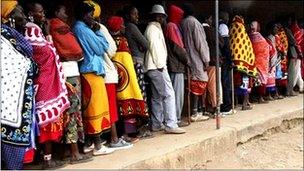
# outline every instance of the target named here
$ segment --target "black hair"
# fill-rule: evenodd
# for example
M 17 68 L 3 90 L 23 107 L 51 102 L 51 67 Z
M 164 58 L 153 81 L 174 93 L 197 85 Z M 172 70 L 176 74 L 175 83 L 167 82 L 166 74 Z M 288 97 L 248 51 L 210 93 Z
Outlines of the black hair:
M 276 22 L 275 21 L 271 21 L 267 23 L 265 28 L 267 33 L 269 34 L 272 33 L 272 32 L 276 25 Z
M 47 13 L 47 18 L 55 18 L 56 17 L 55 13 L 61 8 L 66 6 L 62 3 L 55 3 L 51 5 L 48 12 Z
M 81 2 L 77 4 L 75 8 L 76 9 L 78 9 L 74 11 L 74 15 L 76 20 L 82 20 L 83 18 L 86 14 L 91 12 L 94 11 L 94 7 L 91 6 L 83 2 Z
M 123 12 L 122 10 L 123 14 L 123 18 L 126 20 L 130 20 L 129 16 L 132 10 L 136 8 L 137 7 L 130 5 L 125 6 L 123 8 Z
M 182 6 L 182 8 L 184 12 L 184 16 L 187 17 L 187 16 L 194 15 L 194 8 L 193 4 L 189 3 L 184 3 Z

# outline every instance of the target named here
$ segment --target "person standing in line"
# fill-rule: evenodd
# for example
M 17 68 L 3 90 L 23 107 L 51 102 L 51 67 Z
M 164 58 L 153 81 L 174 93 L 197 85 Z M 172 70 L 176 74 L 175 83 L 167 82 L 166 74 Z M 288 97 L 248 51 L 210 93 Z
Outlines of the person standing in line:
M 117 47 L 115 42 L 108 30 L 104 25 L 100 23 L 101 19 L 101 9 L 99 5 L 94 1 L 88 0 L 90 1 L 83 1 L 93 7 L 94 7 L 94 11 L 93 16 L 94 20 L 99 24 L 100 28 L 100 32 L 103 34 L 109 45 L 109 46 L 108 50 L 104 53 L 105 71 L 106 72 L 105 77 L 105 84 L 107 91 L 108 98 L 109 104 L 109 109 L 111 125 L 111 140 L 109 146 L 109 147 L 114 149 L 116 150 L 121 149 L 125 149 L 133 147 L 133 144 L 127 142 L 121 138 L 118 138 L 116 124 L 117 123 L 119 118 L 118 113 L 117 99 L 117 95 L 116 91 L 118 83 L 118 75 L 117 70 L 114 64 L 111 60 L 116 54 Z
M 168 19 L 168 23 L 165 29 L 165 35 L 168 52 L 168 57 L 167 62 L 168 70 L 173 86 L 175 92 L 176 108 L 176 113 L 179 127 L 183 127 L 188 125 L 188 122 L 183 122 L 181 116 L 182 111 L 184 102 L 184 75 L 186 68 L 184 67 L 190 67 L 190 63 L 188 59 L 189 57 L 185 49 L 184 48 L 184 44 L 182 39 L 182 35 L 180 31 L 180 24 L 183 18 L 184 13 L 182 9 L 174 5 L 169 6 Z
M 63 135 L 63 116 L 65 112 L 70 106 L 68 99 L 68 94 L 62 70 L 62 64 L 54 46 L 50 32 L 49 23 L 46 19 L 43 6 L 39 3 L 35 2 L 33 3 L 29 3 L 27 7 L 29 18 L 31 21 L 26 24 L 26 28 L 25 37 L 33 47 L 33 60 L 37 63 L 39 71 L 38 77 L 36 77 L 34 81 L 38 88 L 35 98 L 36 104 L 36 113 L 38 118 L 39 130 L 39 143 L 44 145 L 43 163 L 42 165 L 43 169 L 49 169 L 63 166 L 66 162 L 57 161 L 52 158 L 52 152 L 53 142 L 59 142 Z
M 291 30 L 291 19 L 290 17 L 286 17 L 282 23 L 283 26 L 288 40 L 288 59 L 289 63 L 288 68 L 288 79 L 287 92 L 287 96 L 297 96 L 297 93 L 293 90 L 297 83 L 298 82 L 300 89 L 302 88 L 303 90 L 303 80 L 299 78 L 301 77 L 299 73 L 300 73 L 300 61 L 299 59 L 303 58 L 303 55 L 301 51 L 300 47 L 297 42 Z
M 220 40 L 222 40 L 220 44 L 220 49 L 222 58 L 221 61 L 222 61 L 221 66 L 221 78 L 223 97 L 223 102 L 220 108 L 221 113 L 224 115 L 229 115 L 234 113 L 236 112 L 232 110 L 232 97 L 233 99 L 232 95 L 232 76 L 231 72 L 232 72 L 233 65 L 230 47 L 229 40 L 229 29 L 227 25 L 229 21 L 229 13 L 225 12 L 226 11 L 221 11 L 219 15 L 219 30 Z
M 21 6 L 19 6 L 17 1 L 7 0 L 1 0 L 1 40 L 0 73 L 1 77 L 0 82 L 1 90 L 0 94 L 1 100 L 0 111 L 1 109 L 1 169 L 18 170 L 23 169 L 23 162 L 29 150 L 35 147 L 35 139 L 36 133 L 35 129 L 37 125 L 36 119 L 34 95 L 35 96 L 34 80 L 37 74 L 37 67 L 33 59 L 33 48 L 24 37 L 26 21 L 26 17 Z
M 84 55 L 84 60 L 80 62 L 80 67 L 82 91 L 82 104 L 84 128 L 85 129 L 86 139 L 84 150 L 86 152 L 93 151 L 93 155 L 102 155 L 114 152 L 114 150 L 107 147 L 102 144 L 100 136 L 104 130 L 109 129 L 111 125 L 107 92 L 104 79 L 105 75 L 105 65 L 104 54 L 109 49 L 109 45 L 104 36 L 100 31 L 100 25 L 94 21 L 93 16 L 94 8 L 86 3 L 82 2 L 76 6 L 76 8 L 75 15 L 76 21 L 73 30 L 83 49 Z
M 132 6 L 127 6 L 125 7 L 124 8 L 124 19 L 126 23 L 125 24 L 125 37 L 127 38 L 128 44 L 130 49 L 134 64 L 135 70 L 137 77 L 138 83 L 140 87 L 143 98 L 147 105 L 148 111 L 149 111 L 147 98 L 146 85 L 145 77 L 144 72 L 144 56 L 148 48 L 148 41 L 140 31 L 137 26 L 139 22 L 139 13 L 136 7 Z M 153 137 L 153 135 L 149 129 L 150 120 L 150 116 L 146 118 L 141 118 L 137 120 L 139 128 L 139 132 L 138 137 L 141 138 L 149 138 Z
M 206 109 L 207 113 L 211 112 L 210 113 L 213 117 L 216 111 L 217 102 L 216 91 L 216 55 L 215 36 L 213 20 L 213 16 L 211 15 L 207 15 L 203 24 L 204 29 L 206 33 L 206 40 L 207 40 L 210 52 L 210 58 L 209 67 L 207 68 L 208 78 L 208 82 L 206 96 L 205 95 L 206 103 Z
M 152 131 L 158 131 L 165 130 L 165 133 L 180 134 L 185 133 L 185 130 L 178 127 L 177 122 L 175 102 L 174 92 L 170 78 L 168 73 L 166 64 L 167 58 L 167 50 L 162 28 L 165 22 L 165 19 L 167 16 L 164 9 L 161 5 L 154 5 L 151 10 L 152 20 L 148 25 L 144 34 L 148 41 L 149 46 L 145 58 L 145 69 L 147 70 L 147 74 L 151 80 L 152 87 L 152 95 L 151 99 L 152 107 Z
M 78 142 L 84 143 L 84 134 L 82 118 L 81 105 L 81 90 L 80 77 L 78 65 L 78 61 L 83 60 L 83 53 L 81 48 L 76 38 L 71 29 L 67 24 L 68 17 L 66 13 L 66 6 L 57 3 L 52 11 L 52 18 L 50 21 L 50 33 L 53 39 L 54 45 L 57 51 L 62 62 L 63 69 L 64 75 L 66 78 L 66 83 L 68 90 L 68 97 L 71 105 L 64 116 L 64 133 L 63 142 L 70 145 L 71 156 L 70 163 L 74 164 L 75 163 L 87 162 L 92 156 L 80 155 L 78 147 Z
M 257 92 L 259 99 L 258 98 L 258 103 L 268 103 L 268 101 L 265 101 L 263 97 L 266 93 L 266 86 L 268 77 L 269 61 L 269 52 L 270 48 L 266 40 L 260 33 L 260 26 L 258 22 L 256 21 L 252 21 L 250 27 L 251 27 L 251 31 L 249 35 L 250 39 L 252 43 L 253 50 L 256 58 L 255 65 L 257 68 L 258 74 L 257 78 L 260 85 L 257 88 Z
M 203 26 L 193 15 L 194 13 L 192 4 L 184 4 L 183 6 L 184 14 L 184 18 L 181 24 L 182 32 L 186 49 L 190 57 L 191 72 L 190 85 L 190 89 L 192 96 L 193 101 L 191 121 L 193 122 L 197 121 L 201 121 L 209 119 L 208 115 L 204 117 L 202 112 L 198 112 L 198 106 L 201 106 L 201 104 L 198 104 L 200 100 L 199 101 L 200 96 L 204 95 L 206 91 L 207 87 L 208 78 L 207 69 L 209 67 L 210 55 L 208 44 L 206 40 L 206 35 Z

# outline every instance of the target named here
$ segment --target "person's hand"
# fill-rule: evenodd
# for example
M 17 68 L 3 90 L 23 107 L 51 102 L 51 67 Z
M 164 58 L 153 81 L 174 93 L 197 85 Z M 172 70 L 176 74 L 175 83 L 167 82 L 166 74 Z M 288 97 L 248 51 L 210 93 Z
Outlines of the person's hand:
M 100 30 L 100 26 L 98 22 L 94 22 L 92 26 L 92 30 L 95 31 L 96 31 Z
M 158 68 L 157 70 L 161 72 L 162 72 L 164 68 Z
M 46 20 L 43 25 L 43 28 L 45 32 L 46 36 L 49 35 L 50 35 L 50 20 Z

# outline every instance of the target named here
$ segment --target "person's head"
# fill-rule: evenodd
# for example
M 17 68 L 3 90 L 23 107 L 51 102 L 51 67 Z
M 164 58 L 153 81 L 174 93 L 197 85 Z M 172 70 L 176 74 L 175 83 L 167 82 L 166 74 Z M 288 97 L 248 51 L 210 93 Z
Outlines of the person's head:
M 26 23 L 27 23 L 26 17 L 24 13 L 23 9 L 19 4 L 18 6 L 17 1 L 1 1 L 1 9 L 2 13 L 1 14 L 2 22 L 6 23 L 7 22 L 12 27 L 16 28 L 20 33 L 24 33 Z
M 182 9 L 177 6 L 173 5 L 171 5 L 168 10 L 168 22 L 172 22 L 176 24 L 180 24 L 183 18 L 184 12 Z
M 213 25 L 213 16 L 209 14 L 210 15 L 206 15 L 204 18 L 204 22 L 211 26 Z
M 165 20 L 167 16 L 167 14 L 166 14 L 164 9 L 163 6 L 159 5 L 154 5 L 152 8 L 151 12 L 149 13 L 152 15 L 153 19 L 153 21 L 159 22 L 161 25 L 165 24 Z
M 83 22 L 89 26 L 90 28 L 94 23 L 95 22 L 93 16 L 94 8 L 86 3 L 82 2 L 78 4 L 77 3 L 75 10 L 76 8 L 74 15 L 76 20 L 79 20 Z
M 107 21 L 107 26 L 109 30 L 112 35 L 118 35 L 123 34 L 125 33 L 125 29 L 124 22 L 123 18 L 118 16 L 111 16 Z
M 256 21 L 252 21 L 250 25 L 251 32 L 260 32 L 260 24 Z
M 184 12 L 184 17 L 185 17 L 189 16 L 194 15 L 194 9 L 193 4 L 189 3 L 184 3 L 182 6 L 182 8 Z
M 65 22 L 67 22 L 68 16 L 66 13 L 66 7 L 63 5 L 57 5 L 54 12 L 55 17 L 56 17 Z
M 269 34 L 276 35 L 278 32 L 278 25 L 274 22 L 273 21 L 269 22 L 266 26 L 266 29 L 268 33 Z
M 101 14 L 101 9 L 98 3 L 94 1 L 90 0 L 85 1 L 83 2 L 94 8 L 93 17 L 95 21 L 100 22 Z
M 219 19 L 223 21 L 223 22 L 227 24 L 229 21 L 229 13 L 224 11 L 221 11 L 219 14 Z
M 139 20 L 139 13 L 136 7 L 132 6 L 125 6 L 124 9 L 124 14 L 126 21 L 136 24 L 138 24 Z
M 43 7 L 40 3 L 36 2 L 32 2 L 34 3 L 30 3 L 27 5 L 28 15 L 30 19 L 30 20 L 34 20 L 31 22 L 33 22 L 39 25 L 44 24 L 42 23 L 46 22 L 45 12 Z

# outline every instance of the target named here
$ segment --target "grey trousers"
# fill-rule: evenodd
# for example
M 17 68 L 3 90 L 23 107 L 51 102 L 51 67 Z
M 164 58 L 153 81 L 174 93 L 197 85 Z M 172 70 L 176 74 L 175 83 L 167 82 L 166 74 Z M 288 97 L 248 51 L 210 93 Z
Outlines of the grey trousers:
M 181 115 L 183 107 L 184 101 L 184 74 L 182 73 L 170 73 L 170 77 L 172 82 L 173 88 L 175 92 L 175 96 L 176 110 L 177 121 L 180 122 L 181 120 Z
M 301 76 L 301 60 L 297 59 L 290 59 L 289 63 L 288 72 L 288 80 L 287 93 L 290 94 L 294 87 L 297 85 L 299 86 L 300 91 L 303 91 L 303 80 Z
M 177 124 L 176 110 L 175 101 L 175 97 L 174 92 L 170 78 L 167 69 L 165 69 L 161 72 L 157 70 L 152 70 L 148 71 L 147 75 L 148 75 L 151 81 L 151 85 L 152 95 L 151 99 L 152 115 L 151 119 L 152 123 L 152 128 L 157 128 L 155 129 L 162 127 L 164 123 L 166 125 L 165 126 L 170 128 L 174 128 L 178 127 Z

